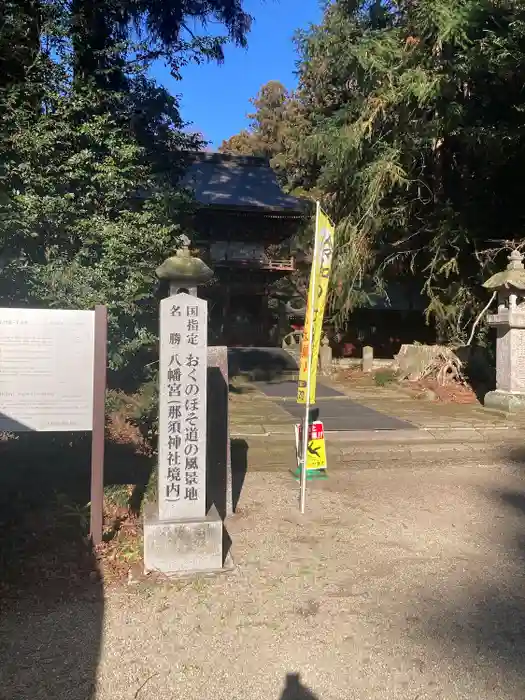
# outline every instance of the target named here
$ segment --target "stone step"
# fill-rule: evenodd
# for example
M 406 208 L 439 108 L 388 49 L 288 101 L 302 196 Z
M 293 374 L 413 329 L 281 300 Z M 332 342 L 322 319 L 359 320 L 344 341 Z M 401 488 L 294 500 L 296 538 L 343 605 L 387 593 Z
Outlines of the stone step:
M 525 464 L 525 436 L 518 431 L 510 431 L 502 437 L 502 430 L 498 434 L 488 434 L 489 439 L 482 439 L 478 436 L 460 433 L 456 437 L 449 431 L 449 437 L 438 439 L 419 436 L 403 442 L 384 439 L 366 440 L 362 434 L 359 439 L 350 440 L 334 439 L 327 435 L 328 467 L 332 470 L 352 468 L 375 468 L 399 464 L 416 466 L 445 460 L 464 461 L 475 459 L 489 460 L 509 460 Z M 233 438 L 232 443 L 232 464 L 234 469 L 248 469 L 252 471 L 268 471 L 293 469 L 295 464 L 295 442 L 290 439 L 257 436 L 252 438 Z

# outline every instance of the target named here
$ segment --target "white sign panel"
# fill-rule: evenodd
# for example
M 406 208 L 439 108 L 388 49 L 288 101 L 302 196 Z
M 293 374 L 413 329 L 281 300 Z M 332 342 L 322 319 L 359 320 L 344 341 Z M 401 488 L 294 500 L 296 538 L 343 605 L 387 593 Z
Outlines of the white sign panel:
M 160 306 L 159 426 L 159 519 L 200 518 L 205 517 L 206 505 L 206 424 L 207 380 L 207 301 L 182 293 L 162 299 Z
M 92 429 L 93 421 L 94 338 L 94 311 L 45 310 L 0 308 L 0 431 L 88 431 Z

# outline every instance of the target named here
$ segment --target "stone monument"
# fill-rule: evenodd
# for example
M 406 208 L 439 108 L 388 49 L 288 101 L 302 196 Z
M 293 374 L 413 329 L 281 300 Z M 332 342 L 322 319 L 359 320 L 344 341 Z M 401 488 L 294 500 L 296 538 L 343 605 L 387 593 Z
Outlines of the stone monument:
M 324 334 L 322 338 L 321 343 L 319 354 L 319 365 L 322 373 L 327 375 L 331 374 L 332 370 L 332 358 L 333 354 L 331 346 L 330 346 L 328 337 Z
M 525 269 L 523 263 L 523 255 L 515 249 L 510 255 L 507 269 L 494 275 L 483 284 L 485 288 L 497 291 L 498 297 L 498 312 L 488 316 L 488 323 L 497 329 L 496 352 L 496 390 L 486 394 L 484 400 L 485 407 L 507 412 L 525 411 Z
M 159 417 L 158 440 L 158 503 L 144 511 L 144 569 L 171 575 L 219 571 L 223 570 L 223 522 L 214 504 L 209 509 L 206 491 L 207 413 L 207 370 L 208 356 L 207 333 L 207 302 L 196 296 L 196 286 L 210 279 L 213 273 L 201 260 L 191 257 L 187 244 L 174 256 L 165 261 L 156 271 L 159 278 L 169 280 L 171 294 L 160 303 Z
M 362 351 L 362 371 L 365 373 L 370 373 L 373 371 L 374 355 L 374 351 L 372 346 L 363 346 Z

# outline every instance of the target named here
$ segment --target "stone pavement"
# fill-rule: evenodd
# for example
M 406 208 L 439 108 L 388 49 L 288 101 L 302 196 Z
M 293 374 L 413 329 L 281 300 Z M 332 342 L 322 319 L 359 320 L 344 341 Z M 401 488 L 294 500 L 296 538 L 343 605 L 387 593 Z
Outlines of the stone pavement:
M 389 430 L 410 429 L 415 428 L 412 424 L 352 400 L 349 396 L 327 384 L 318 382 L 316 394 L 317 405 L 313 408 L 319 411 L 326 431 L 373 430 Z M 296 403 L 297 389 L 297 380 L 285 378 L 278 381 L 256 382 L 252 384 L 253 388 L 271 399 L 298 421 L 304 419 L 305 407 Z
M 358 430 L 330 432 L 326 434 L 330 469 L 346 468 L 358 461 L 379 465 L 387 461 L 422 461 L 435 459 L 438 454 L 454 459 L 466 459 L 475 452 L 487 458 L 513 458 L 525 450 L 525 426 L 519 418 L 511 419 L 494 412 L 487 411 L 480 405 L 447 404 L 415 399 L 396 387 L 372 387 L 357 383 L 349 389 L 348 385 L 333 383 L 334 388 L 341 390 L 355 402 L 411 424 L 418 429 L 378 430 Z M 268 470 L 293 469 L 295 460 L 293 423 L 297 420 L 284 408 L 294 400 L 280 401 L 261 393 L 257 382 L 237 379 L 230 394 L 231 430 L 234 456 L 240 450 L 247 455 L 248 469 Z M 320 399 L 321 415 L 324 403 L 341 401 L 337 397 Z

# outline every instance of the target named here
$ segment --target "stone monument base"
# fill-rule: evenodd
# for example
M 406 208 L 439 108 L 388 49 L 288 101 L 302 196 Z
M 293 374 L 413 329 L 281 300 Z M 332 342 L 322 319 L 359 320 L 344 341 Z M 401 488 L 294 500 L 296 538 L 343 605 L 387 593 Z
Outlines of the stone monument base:
M 485 408 L 509 413 L 525 412 L 525 393 L 512 393 L 499 390 L 495 390 L 487 393 L 484 398 L 484 404 Z
M 231 562 L 224 562 L 224 536 L 223 523 L 215 507 L 211 507 L 205 518 L 199 519 L 159 520 L 156 504 L 150 504 L 144 510 L 144 571 L 162 573 L 168 576 L 176 576 L 209 573 L 218 573 L 231 569 Z

